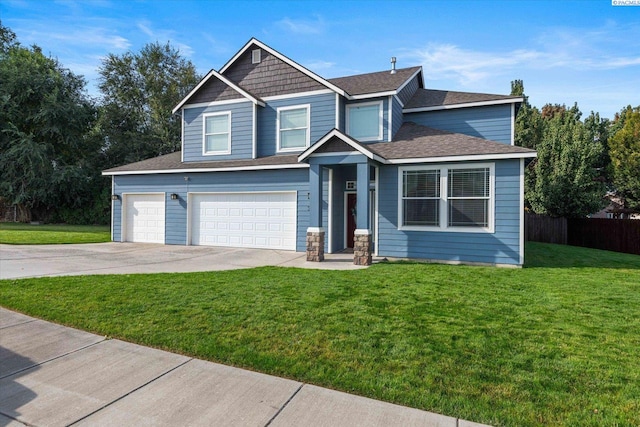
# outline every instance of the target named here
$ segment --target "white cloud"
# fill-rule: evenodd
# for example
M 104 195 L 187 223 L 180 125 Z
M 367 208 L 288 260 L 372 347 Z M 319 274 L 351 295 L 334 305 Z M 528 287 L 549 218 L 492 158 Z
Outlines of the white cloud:
M 194 54 L 194 49 L 190 46 L 175 39 L 175 31 L 163 30 L 154 30 L 149 22 L 150 21 L 142 20 L 137 22 L 137 26 L 142 32 L 148 36 L 151 42 L 155 42 L 157 41 L 161 43 L 170 42 L 173 47 L 179 49 L 181 56 L 190 57 Z
M 304 20 L 300 19 L 296 20 L 286 17 L 276 23 L 280 27 L 285 29 L 293 33 L 298 34 L 309 35 L 320 34 L 324 32 L 325 26 L 324 20 L 320 16 L 316 16 L 315 20 Z
M 489 51 L 475 50 L 445 43 L 431 43 L 422 48 L 405 51 L 404 56 L 422 64 L 429 79 L 455 80 L 466 86 L 500 75 L 511 74 L 515 71 L 526 69 L 543 71 L 563 69 L 569 71 L 610 70 L 640 66 L 640 56 L 627 55 L 628 49 L 617 49 L 611 40 L 619 40 L 619 46 L 626 46 L 621 43 L 629 34 L 619 34 L 620 28 L 606 28 L 586 32 L 575 29 L 550 30 L 533 40 L 534 47 L 505 51 Z
M 330 70 L 337 64 L 334 62 L 320 60 L 316 60 L 314 61 L 308 62 L 304 64 L 306 68 L 315 72 L 318 73 L 323 70 Z

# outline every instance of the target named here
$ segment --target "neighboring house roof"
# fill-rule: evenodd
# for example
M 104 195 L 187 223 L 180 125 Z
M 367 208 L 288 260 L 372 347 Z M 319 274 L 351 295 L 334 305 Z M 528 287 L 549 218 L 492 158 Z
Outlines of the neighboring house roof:
M 288 168 L 307 167 L 307 165 L 298 163 L 296 154 L 288 155 L 277 155 L 252 159 L 200 162 L 182 162 L 182 156 L 180 150 L 173 153 L 105 170 L 101 175 L 125 175 L 159 173 L 174 173 L 218 171 L 247 170 L 283 169 Z
M 346 91 L 349 95 L 353 96 L 377 93 L 394 92 L 399 91 L 409 80 L 422 71 L 422 67 L 414 67 L 399 69 L 392 75 L 390 70 L 328 79 L 332 83 Z
M 403 112 L 412 112 L 425 111 L 441 109 L 467 107 L 485 105 L 493 105 L 503 103 L 518 103 L 523 102 L 523 98 L 518 96 L 513 96 L 490 94 L 480 93 L 449 91 L 418 88 L 412 98 L 405 104 Z

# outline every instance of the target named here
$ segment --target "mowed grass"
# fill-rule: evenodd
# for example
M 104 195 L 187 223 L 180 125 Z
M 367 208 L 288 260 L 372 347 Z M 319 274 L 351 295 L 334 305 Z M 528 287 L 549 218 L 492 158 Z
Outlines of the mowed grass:
M 208 273 L 65 277 L 0 281 L 0 305 L 32 315 L 104 335 L 206 359 L 488 424 L 510 426 L 640 426 L 640 257 L 567 246 L 528 244 L 527 269 L 513 269 L 409 263 L 384 263 L 357 271 L 323 271 L 273 267 Z
M 36 225 L 20 223 L 0 223 L 0 243 L 7 244 L 61 244 L 84 243 L 100 243 L 110 241 L 110 226 L 96 226 L 53 224 Z

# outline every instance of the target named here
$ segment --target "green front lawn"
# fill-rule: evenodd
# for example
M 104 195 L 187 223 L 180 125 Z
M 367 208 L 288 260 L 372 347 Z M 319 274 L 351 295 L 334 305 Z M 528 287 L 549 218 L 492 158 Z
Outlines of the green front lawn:
M 0 305 L 42 318 L 105 335 L 198 357 L 488 424 L 515 426 L 555 425 L 576 426 L 640 426 L 640 257 L 566 246 L 528 244 L 528 268 L 512 269 L 408 263 L 387 263 L 356 271 L 325 271 L 273 267 L 208 273 L 65 277 L 0 281 Z
M 54 224 L 36 225 L 20 223 L 0 223 L 0 243 L 9 244 L 61 244 L 84 243 L 98 243 L 110 241 L 110 226 L 92 226 L 76 225 Z

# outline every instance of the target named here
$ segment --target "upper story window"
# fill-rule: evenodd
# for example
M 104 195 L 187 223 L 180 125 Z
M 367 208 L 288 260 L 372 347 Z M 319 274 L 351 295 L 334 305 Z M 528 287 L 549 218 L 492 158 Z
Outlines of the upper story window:
M 217 113 L 205 114 L 203 117 L 203 155 L 210 155 L 231 154 L 231 112 L 225 112 L 223 113 Z
M 278 151 L 298 151 L 309 146 L 310 136 L 310 105 L 283 107 L 277 109 L 277 119 L 278 133 L 277 137 Z
M 494 165 L 490 164 L 476 165 L 431 167 L 427 166 L 415 166 L 400 168 L 399 185 L 399 227 L 406 230 L 486 232 L 493 232 L 494 180 Z
M 347 115 L 346 122 L 348 135 L 360 141 L 375 141 L 382 140 L 383 134 L 383 101 L 372 102 L 347 105 L 346 109 Z

